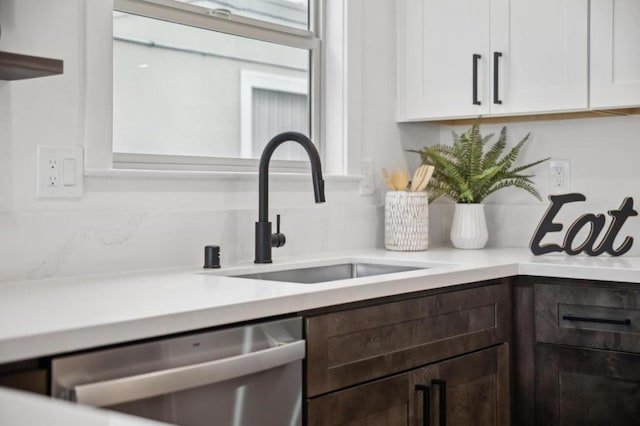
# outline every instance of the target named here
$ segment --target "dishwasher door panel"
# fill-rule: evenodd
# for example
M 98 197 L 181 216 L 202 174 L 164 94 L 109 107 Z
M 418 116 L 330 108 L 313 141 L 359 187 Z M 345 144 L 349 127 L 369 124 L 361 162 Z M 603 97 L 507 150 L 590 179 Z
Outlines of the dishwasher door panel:
M 305 356 L 305 342 L 302 338 L 302 320 L 297 317 L 280 320 L 156 340 L 61 357 L 52 360 L 51 393 L 53 397 L 113 410 L 161 421 L 187 426 L 214 425 L 226 426 L 273 425 L 301 425 L 302 389 L 302 361 Z
M 105 406 L 104 408 L 175 424 L 187 426 L 218 426 L 301 425 L 301 403 L 300 380 L 302 368 L 301 360 L 281 367 L 216 384 L 111 406 Z

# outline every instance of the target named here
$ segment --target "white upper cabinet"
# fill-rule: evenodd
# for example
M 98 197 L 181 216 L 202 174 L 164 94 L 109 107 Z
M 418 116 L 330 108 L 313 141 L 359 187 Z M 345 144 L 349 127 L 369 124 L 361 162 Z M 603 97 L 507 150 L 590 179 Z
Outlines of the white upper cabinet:
M 444 118 L 462 116 L 476 116 L 490 113 L 487 98 L 489 90 L 489 69 L 490 33 L 488 25 L 490 18 L 490 0 L 398 0 L 398 111 L 400 120 L 412 120 L 428 118 Z
M 640 105 L 640 0 L 598 0 L 591 2 L 591 48 L 590 103 L 592 108 L 610 108 L 634 106 Z
M 400 121 L 462 118 L 584 110 L 588 108 L 588 1 L 582 0 L 398 0 L 398 113 Z
M 581 0 L 492 0 L 491 40 L 492 56 L 493 92 L 491 98 L 491 114 L 516 114 L 584 110 L 588 107 L 588 1 Z

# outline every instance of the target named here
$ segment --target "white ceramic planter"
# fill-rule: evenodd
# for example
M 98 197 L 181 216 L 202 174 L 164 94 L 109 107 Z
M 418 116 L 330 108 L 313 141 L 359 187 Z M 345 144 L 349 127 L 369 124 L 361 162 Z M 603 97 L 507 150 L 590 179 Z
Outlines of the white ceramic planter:
M 385 202 L 385 246 L 388 250 L 399 251 L 417 251 L 426 250 L 428 246 L 428 198 L 426 192 L 394 191 L 390 191 L 386 193 Z
M 454 247 L 462 249 L 478 249 L 482 248 L 486 245 L 488 238 L 488 233 L 483 204 L 472 204 L 458 203 L 455 207 L 453 222 L 451 230 L 450 237 Z

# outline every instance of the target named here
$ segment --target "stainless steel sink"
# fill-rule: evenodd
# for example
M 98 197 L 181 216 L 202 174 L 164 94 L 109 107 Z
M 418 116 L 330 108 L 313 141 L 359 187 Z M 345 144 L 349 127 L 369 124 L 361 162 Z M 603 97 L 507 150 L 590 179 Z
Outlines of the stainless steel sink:
M 325 282 L 394 273 L 424 269 L 426 267 L 365 263 L 342 263 L 332 265 L 313 267 L 308 267 L 278 271 L 264 272 L 241 275 L 235 277 L 307 284 L 311 284 Z

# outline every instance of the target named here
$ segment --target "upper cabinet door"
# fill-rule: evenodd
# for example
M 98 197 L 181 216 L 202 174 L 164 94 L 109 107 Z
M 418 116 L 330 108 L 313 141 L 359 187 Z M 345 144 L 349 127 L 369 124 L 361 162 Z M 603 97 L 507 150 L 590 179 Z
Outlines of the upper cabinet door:
M 398 44 L 397 57 L 398 117 L 400 121 L 460 118 L 584 110 L 588 109 L 588 1 L 582 0 L 399 0 L 397 23 Z
M 496 115 L 581 110 L 588 108 L 588 2 L 584 0 L 492 0 L 491 39 L 491 72 L 492 76 L 491 113 Z
M 489 110 L 489 75 L 488 71 L 490 44 L 490 0 L 399 0 L 397 12 L 398 56 L 397 84 L 398 98 L 398 119 L 401 121 L 471 117 L 487 114 Z
M 640 105 L 640 0 L 599 0 L 591 2 L 591 60 L 590 92 L 592 108 L 610 108 Z

